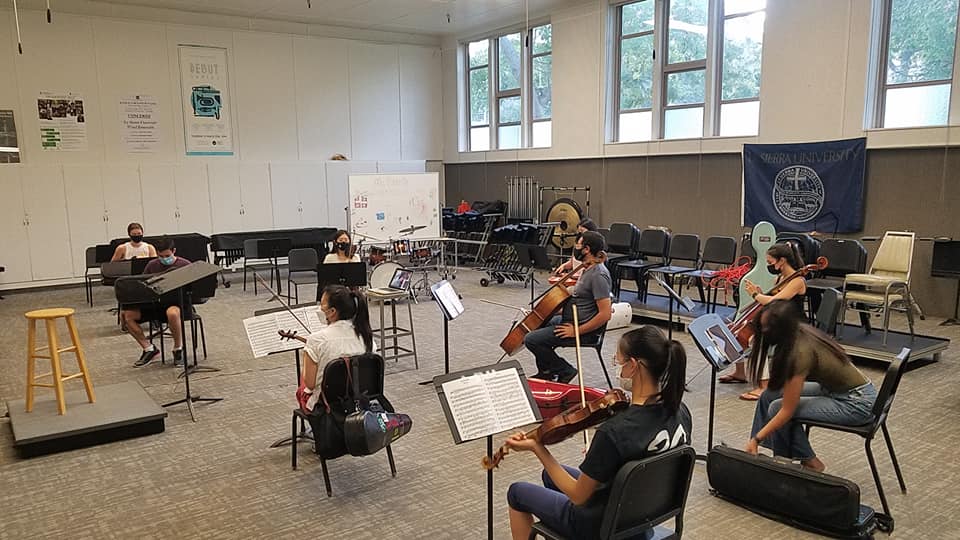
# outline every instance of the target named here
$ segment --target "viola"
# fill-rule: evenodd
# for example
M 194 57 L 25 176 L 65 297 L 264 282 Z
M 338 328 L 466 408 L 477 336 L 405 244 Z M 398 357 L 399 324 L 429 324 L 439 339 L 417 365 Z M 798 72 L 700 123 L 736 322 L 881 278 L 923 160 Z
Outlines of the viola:
M 730 323 L 729 328 L 745 351 L 749 350 L 751 341 L 755 333 L 755 327 L 753 323 L 763 306 L 755 300 L 743 310 L 737 319 Z M 775 295 L 782 291 L 789 282 L 799 277 L 807 276 L 810 272 L 824 270 L 828 265 L 828 259 L 822 256 L 817 258 L 815 264 L 806 265 L 792 273 L 778 283 L 766 294 Z
M 307 338 L 303 336 L 298 334 L 297 331 L 282 330 L 278 330 L 278 333 L 282 339 L 292 340 L 295 339 L 304 343 L 307 343 Z
M 551 445 L 562 441 L 581 431 L 597 425 L 630 406 L 630 401 L 622 390 L 614 389 L 609 391 L 602 397 L 582 405 L 572 406 L 562 413 L 546 420 L 537 428 L 525 434 L 526 438 L 536 440 L 545 445 Z M 485 469 L 490 470 L 497 467 L 511 449 L 506 445 L 502 445 L 492 457 L 484 456 L 482 462 Z

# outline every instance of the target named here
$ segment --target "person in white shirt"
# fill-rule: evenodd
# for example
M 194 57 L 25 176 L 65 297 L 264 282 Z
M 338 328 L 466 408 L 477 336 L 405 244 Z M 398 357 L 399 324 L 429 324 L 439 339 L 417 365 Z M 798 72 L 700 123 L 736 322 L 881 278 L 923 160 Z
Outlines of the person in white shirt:
M 335 236 L 334 251 L 326 255 L 323 261 L 324 264 L 337 263 L 342 263 L 361 262 L 359 254 L 352 253 L 353 249 L 350 234 L 345 230 L 338 230 Z
M 135 258 L 141 258 L 158 257 L 157 252 L 154 246 L 146 242 L 143 242 L 143 228 L 141 224 L 133 222 L 128 225 L 127 229 L 130 240 L 118 246 L 112 256 L 111 261 L 127 260 Z
M 297 393 L 298 404 L 306 411 L 311 412 L 320 400 L 320 390 L 324 368 L 330 361 L 347 356 L 352 356 L 375 351 L 366 300 L 361 293 L 340 285 L 329 285 L 323 289 L 320 304 L 320 308 L 328 325 L 309 335 L 304 350 L 306 357 L 302 381 Z

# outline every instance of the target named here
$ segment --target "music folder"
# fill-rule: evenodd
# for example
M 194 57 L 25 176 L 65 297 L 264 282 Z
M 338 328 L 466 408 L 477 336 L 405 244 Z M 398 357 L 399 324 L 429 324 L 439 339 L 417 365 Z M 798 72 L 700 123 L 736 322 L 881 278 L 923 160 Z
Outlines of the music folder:
M 144 282 L 159 296 L 177 290 L 212 275 L 216 275 L 220 270 L 219 266 L 203 261 L 198 261 L 185 266 L 168 271 L 149 278 Z

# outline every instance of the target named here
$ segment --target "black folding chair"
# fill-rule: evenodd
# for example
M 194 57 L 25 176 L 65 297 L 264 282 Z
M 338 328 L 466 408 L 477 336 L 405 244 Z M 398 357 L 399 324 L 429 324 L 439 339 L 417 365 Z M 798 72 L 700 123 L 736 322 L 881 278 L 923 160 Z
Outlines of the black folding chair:
M 872 442 L 878 430 L 882 431 L 893 467 L 897 476 L 901 492 L 906 494 L 906 487 L 886 424 L 890 409 L 909 360 L 911 349 L 903 348 L 894 361 L 890 363 L 877 396 L 873 409 L 871 422 L 858 426 L 850 426 L 810 420 L 803 420 L 808 435 L 812 427 L 816 427 L 855 434 L 861 436 L 865 443 L 865 451 L 882 505 L 885 514 L 892 520 L 892 515 L 884 493 L 871 447 Z
M 291 290 L 293 291 L 292 300 L 294 304 L 298 304 L 298 288 L 300 284 L 315 283 L 317 280 L 317 269 L 320 263 L 319 256 L 316 249 L 312 248 L 297 248 L 289 251 L 288 256 L 288 273 L 287 298 L 291 301 Z
M 700 259 L 700 239 L 698 235 L 692 234 L 677 234 L 672 237 L 670 243 L 669 257 L 670 264 L 666 266 L 661 266 L 651 270 L 663 276 L 668 284 L 673 287 L 676 276 L 684 276 L 695 271 L 701 266 Z M 681 277 L 680 286 L 677 293 L 682 293 L 682 286 L 683 282 Z M 680 262 L 690 264 L 676 264 Z
M 616 272 L 613 276 L 614 295 L 619 299 L 620 287 L 620 282 L 625 276 L 623 272 L 632 273 L 637 287 L 637 299 L 645 302 L 647 290 L 647 273 L 650 269 L 670 265 L 669 253 L 671 238 L 669 233 L 660 229 L 645 229 L 641 233 L 637 249 L 638 259 L 617 263 Z
M 842 294 L 837 290 L 832 288 L 822 289 L 822 298 L 815 316 L 814 323 L 817 328 L 830 335 L 835 335 L 842 301 Z
M 595 335 L 595 338 L 581 339 L 581 346 L 591 348 L 595 350 L 609 388 L 613 388 L 606 365 L 602 356 L 603 343 L 607 325 L 605 323 Z M 575 343 L 570 345 L 562 345 L 558 348 L 567 348 L 576 347 Z
M 678 539 L 682 537 L 684 511 L 696 456 L 694 450 L 689 446 L 685 445 L 678 448 L 640 460 L 629 462 L 623 465 L 615 477 L 605 509 L 598 536 L 601 539 L 625 539 L 639 536 L 649 529 L 653 529 L 652 540 Z M 565 538 L 541 522 L 534 524 L 529 539 L 534 540 L 538 535 L 548 539 L 561 540 Z M 673 530 L 659 525 L 672 518 L 674 522 Z
M 692 279 L 696 279 L 701 303 L 708 304 L 711 312 L 715 311 L 716 299 L 719 288 L 708 288 L 705 295 L 703 281 L 708 281 L 716 275 L 718 268 L 732 266 L 736 260 L 737 244 L 733 237 L 713 236 L 708 238 L 704 246 L 699 269 L 684 274 Z M 716 267 L 708 269 L 707 264 Z M 709 296 L 712 290 L 712 298 Z

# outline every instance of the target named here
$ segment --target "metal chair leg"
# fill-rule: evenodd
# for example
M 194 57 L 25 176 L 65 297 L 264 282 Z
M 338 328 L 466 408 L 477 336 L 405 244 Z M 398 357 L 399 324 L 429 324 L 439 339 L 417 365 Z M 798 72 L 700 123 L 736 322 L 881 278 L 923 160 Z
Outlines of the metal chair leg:
M 332 490 L 330 482 L 327 464 L 325 459 L 321 458 L 321 465 L 324 482 L 326 490 L 328 497 L 332 497 Z M 292 446 L 296 446 L 295 442 Z
M 391 471 L 392 477 L 396 477 L 396 469 L 395 462 L 391 446 L 387 444 L 386 450 Z
M 890 436 L 885 422 L 881 426 L 881 427 L 885 441 L 893 466 L 896 473 L 901 490 L 902 493 L 906 493 L 906 487 L 898 461 L 896 457 Z
M 292 416 L 291 427 L 291 465 L 293 470 L 297 469 L 297 427 L 297 414 L 293 412 Z
M 199 322 L 200 334 L 201 341 L 204 358 L 207 358 L 207 349 L 205 339 L 205 333 L 203 321 L 201 317 L 198 317 L 197 320 Z
M 606 364 L 603 360 L 602 355 L 602 344 L 598 344 L 594 348 L 596 352 L 601 366 L 608 384 L 608 388 L 613 389 L 612 383 L 607 370 Z
M 865 448 L 868 460 L 875 483 L 881 502 L 881 504 L 885 514 L 892 516 L 882 486 L 871 447 L 871 439 L 865 439 Z

